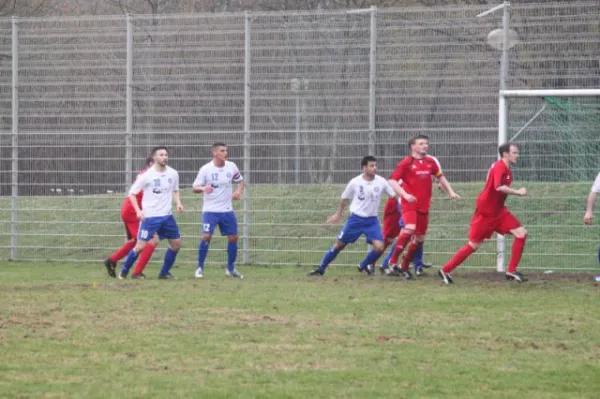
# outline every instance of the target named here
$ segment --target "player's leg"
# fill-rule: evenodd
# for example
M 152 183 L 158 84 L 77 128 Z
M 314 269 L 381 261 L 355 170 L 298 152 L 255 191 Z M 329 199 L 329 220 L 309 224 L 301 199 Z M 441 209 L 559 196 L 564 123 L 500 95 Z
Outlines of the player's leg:
M 205 261 L 209 250 L 209 246 L 212 238 L 212 235 L 219 222 L 219 218 L 218 214 L 210 212 L 203 212 L 202 217 L 202 227 L 201 238 L 198 247 L 198 259 L 197 268 L 195 274 L 195 278 L 203 278 L 203 273 Z
M 500 217 L 498 226 L 496 230 L 499 234 L 512 234 L 514 237 L 512 248 L 507 271 L 505 275 L 508 280 L 512 280 L 520 282 L 524 282 L 528 279 L 517 270 L 518 265 L 522 256 L 527 236 L 527 232 L 518 219 L 510 212 L 505 208 Z
M 219 226 L 221 234 L 227 236 L 227 262 L 226 275 L 229 277 L 244 278 L 237 270 L 235 266 L 238 250 L 238 226 L 236 217 L 234 212 L 227 212 L 222 215 Z
M 361 218 L 352 214 L 348 219 L 338 234 L 337 239 L 333 246 L 327 250 L 319 266 L 308 274 L 310 276 L 322 276 L 329 265 L 345 247 L 349 243 L 353 243 L 359 238 L 362 233 L 362 229 Z
M 414 234 L 415 230 L 417 226 L 417 211 L 408 211 L 404 212 L 402 217 L 405 224 L 405 226 L 398 237 L 397 242 L 394 248 L 393 253 L 390 259 L 390 265 L 397 265 L 399 256 L 404 250 L 411 240 Z
M 384 216 L 383 230 L 384 242 L 384 252 L 389 247 L 391 247 L 387 255 L 382 262 L 380 267 L 380 271 L 385 274 L 389 267 L 389 263 L 393 253 L 396 243 L 396 239 L 399 235 L 404 225 L 400 212 L 396 212 Z
M 373 265 L 381 255 L 385 249 L 383 236 L 377 217 L 371 218 L 371 220 L 365 221 L 365 225 L 363 228 L 363 232 L 366 236 L 367 241 L 371 246 L 371 250 L 363 260 L 358 267 L 359 272 L 362 272 L 368 275 L 373 275 Z
M 493 219 L 487 218 L 475 212 L 472 218 L 468 235 L 468 242 L 462 247 L 458 251 L 438 272 L 438 275 L 445 284 L 454 283 L 450 273 L 461 264 L 473 253 L 478 249 L 479 249 L 484 240 L 491 237 L 495 228 L 495 220 Z
M 417 221 L 415 229 L 415 233 L 413 239 L 408 246 L 407 250 L 402 262 L 401 267 L 401 272 L 406 279 L 411 279 L 412 275 L 409 268 L 410 263 L 414 260 L 414 254 L 421 249 L 426 237 L 426 233 L 428 228 L 428 213 L 422 212 L 417 212 Z
M 119 275 L 119 279 L 125 279 L 131 268 L 147 244 L 147 242 L 151 240 L 159 228 L 161 223 L 161 218 L 153 217 L 155 218 L 147 218 L 142 221 L 139 228 L 136 244 L 126 257 Z
M 159 238 L 157 234 L 155 234 L 152 240 L 149 241 L 141 252 L 133 272 L 131 278 L 140 279 L 144 279 L 145 277 L 143 271 L 149 262 L 152 257 L 154 251 L 159 242 Z
M 158 278 L 161 279 L 173 279 L 175 278 L 170 272 L 181 246 L 180 234 L 178 226 L 173 216 L 171 215 L 164 218 L 163 222 L 157 232 L 160 239 L 168 239 L 169 246 L 165 252 L 164 260 Z
M 116 270 L 117 262 L 125 257 L 135 246 L 137 239 L 136 239 L 139 228 L 139 221 L 137 220 L 131 221 L 123 220 L 125 228 L 127 240 L 122 247 L 112 254 L 104 262 L 104 264 L 110 277 L 116 278 Z
M 346 243 L 341 241 L 337 239 L 333 246 L 326 251 L 322 260 L 318 267 L 309 273 L 308 272 L 308 276 L 322 276 L 325 272 L 328 266 L 346 246 Z

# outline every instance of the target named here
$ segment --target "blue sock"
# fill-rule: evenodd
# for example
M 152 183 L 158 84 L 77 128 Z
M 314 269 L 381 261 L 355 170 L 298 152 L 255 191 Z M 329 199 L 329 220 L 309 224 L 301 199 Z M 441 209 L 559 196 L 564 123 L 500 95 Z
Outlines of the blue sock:
M 235 262 L 237 257 L 238 245 L 237 241 L 233 242 L 228 241 L 227 246 L 227 270 L 232 271 L 234 270 L 235 266 Z
M 418 245 L 414 253 L 413 258 L 413 264 L 415 269 L 422 266 L 423 264 L 423 245 L 421 244 L 422 245 Z
M 363 270 L 366 266 L 370 264 L 374 264 L 381 255 L 381 253 L 375 251 L 375 250 L 371 250 L 367 255 L 364 260 L 360 263 L 360 269 Z
M 121 274 L 126 275 L 128 274 L 131 268 L 134 264 L 138 257 L 138 254 L 132 249 L 126 257 L 121 270 Z
M 598 262 L 600 262 L 600 247 L 598 247 Z
M 330 263 L 335 259 L 339 252 L 340 251 L 334 250 L 334 247 L 331 247 L 325 254 L 323 258 L 319 267 L 320 271 L 325 271 L 325 270 Z
M 389 266 L 389 262 L 391 258 L 396 244 L 396 240 L 388 247 L 389 249 L 389 251 L 387 255 L 381 265 L 383 267 L 381 268 L 387 269 Z
M 203 240 L 200 241 L 198 248 L 198 268 L 199 268 L 203 269 L 204 267 L 205 260 L 207 256 L 210 243 L 211 242 Z
M 167 248 L 164 258 L 163 266 L 162 267 L 160 273 L 161 276 L 164 276 L 168 274 L 174 263 L 178 252 L 174 251 L 170 248 Z

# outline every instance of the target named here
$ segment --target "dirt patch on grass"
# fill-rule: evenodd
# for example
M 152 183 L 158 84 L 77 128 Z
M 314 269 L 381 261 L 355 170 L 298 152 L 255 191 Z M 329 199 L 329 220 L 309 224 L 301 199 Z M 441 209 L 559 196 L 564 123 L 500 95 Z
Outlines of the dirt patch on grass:
M 558 280 L 579 281 L 587 281 L 594 282 L 594 275 L 590 273 L 527 273 L 526 275 L 529 280 L 536 281 L 554 281 Z M 503 273 L 493 271 L 489 272 L 469 272 L 460 274 L 460 279 L 479 281 L 502 281 L 506 279 Z

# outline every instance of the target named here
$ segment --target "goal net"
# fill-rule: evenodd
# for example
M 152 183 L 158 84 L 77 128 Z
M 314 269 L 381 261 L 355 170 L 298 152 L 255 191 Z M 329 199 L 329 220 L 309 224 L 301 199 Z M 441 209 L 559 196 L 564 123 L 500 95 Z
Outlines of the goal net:
M 508 206 L 518 216 L 529 233 L 527 246 L 521 263 L 525 268 L 551 272 L 555 270 L 581 269 L 594 270 L 598 268 L 596 253 L 599 243 L 600 229 L 596 226 L 583 226 L 583 216 L 590 187 L 600 168 L 600 95 L 593 95 L 596 91 L 584 91 L 584 95 L 567 95 L 566 91 L 553 90 L 538 96 L 533 92 L 521 91 L 522 96 L 511 96 L 507 97 L 508 119 L 506 137 L 519 145 L 520 157 L 518 164 L 513 168 L 514 187 L 527 187 L 529 195 L 524 199 L 509 198 Z M 509 261 L 511 240 L 507 237 L 506 248 L 504 248 L 505 264 Z

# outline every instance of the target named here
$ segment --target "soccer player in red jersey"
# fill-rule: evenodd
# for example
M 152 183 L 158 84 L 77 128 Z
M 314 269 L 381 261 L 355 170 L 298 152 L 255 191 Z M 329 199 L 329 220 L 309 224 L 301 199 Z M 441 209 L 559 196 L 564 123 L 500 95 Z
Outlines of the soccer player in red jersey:
M 122 206 L 121 213 L 122 222 L 124 222 L 127 240 L 122 247 L 115 252 L 103 262 L 110 277 L 116 278 L 116 270 L 117 262 L 122 259 L 134 248 L 136 243 L 140 222 L 137 217 L 136 212 L 127 196 Z M 151 258 L 154 250 L 158 242 L 158 237 L 154 237 L 146 246 L 142 252 L 131 278 L 145 278 L 142 272 Z M 146 157 L 146 167 L 138 173 L 138 177 L 153 165 L 153 156 Z M 136 199 L 141 208 L 143 192 L 136 194 Z
M 409 270 L 410 263 L 413 259 L 415 252 L 421 248 L 427 233 L 429 211 L 432 194 L 432 180 L 431 176 L 435 176 L 440 184 L 452 199 L 459 199 L 460 195 L 456 194 L 442 173 L 439 165 L 433 157 L 427 155 L 429 147 L 429 138 L 423 134 L 410 139 L 409 144 L 411 155 L 403 159 L 396 167 L 391 176 L 389 183 L 401 199 L 402 215 L 405 226 L 398 237 L 390 262 L 393 266 L 397 264 L 399 256 L 408 245 L 407 252 L 403 259 L 399 272 L 407 279 L 411 279 L 412 275 Z M 386 269 L 386 274 L 391 274 L 390 270 Z M 401 186 L 398 181 L 402 181 Z
M 521 258 L 527 236 L 527 232 L 520 222 L 508 209 L 505 205 L 505 201 L 508 195 L 526 196 L 527 192 L 525 188 L 516 189 L 511 188 L 512 178 L 510 166 L 515 164 L 519 157 L 519 150 L 516 144 L 506 143 L 499 147 L 499 153 L 501 158 L 492 165 L 488 173 L 485 187 L 476 200 L 476 208 L 472 218 L 468 235 L 468 241 L 437 273 L 445 284 L 453 283 L 450 273 L 463 262 L 469 256 L 479 248 L 484 240 L 490 238 L 494 232 L 504 235 L 511 234 L 515 237 L 507 271 L 505 275 L 507 279 L 523 282 L 528 280 L 516 269 Z

